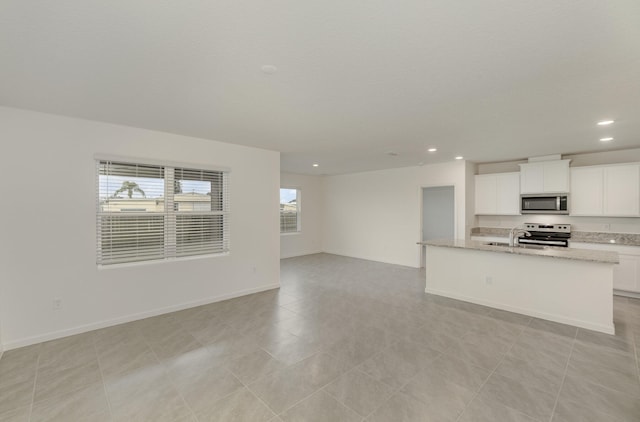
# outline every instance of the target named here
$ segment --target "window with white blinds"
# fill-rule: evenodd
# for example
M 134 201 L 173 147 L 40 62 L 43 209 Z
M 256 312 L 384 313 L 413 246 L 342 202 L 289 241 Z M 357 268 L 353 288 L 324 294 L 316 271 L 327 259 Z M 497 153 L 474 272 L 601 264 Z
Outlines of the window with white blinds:
M 97 264 L 104 265 L 133 262 L 170 259 L 182 257 L 225 253 L 229 251 L 229 215 L 228 172 L 177 167 L 97 160 Z

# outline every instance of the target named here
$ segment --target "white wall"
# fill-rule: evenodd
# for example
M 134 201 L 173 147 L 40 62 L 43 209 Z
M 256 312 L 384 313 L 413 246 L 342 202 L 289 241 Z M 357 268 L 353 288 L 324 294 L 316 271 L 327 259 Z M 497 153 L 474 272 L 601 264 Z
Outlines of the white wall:
M 280 178 L 280 185 L 284 188 L 295 188 L 300 189 L 300 205 L 301 231 L 297 233 L 289 233 L 281 235 L 280 244 L 280 254 L 281 258 L 285 258 L 322 252 L 322 217 L 323 191 L 322 186 L 323 178 L 320 176 L 315 176 L 286 173 L 281 173 Z
M 279 286 L 279 228 L 278 223 L 279 153 L 159 132 L 0 107 L 0 137 L 2 144 L 0 168 L 3 184 L 0 229 L 4 240 L 0 244 L 0 279 L 3 295 L 0 301 L 3 341 L 6 349 L 171 310 Z M 95 175 L 94 157 L 97 153 L 231 167 L 231 252 L 229 256 L 168 262 L 98 270 L 96 266 Z M 62 298 L 62 309 L 53 311 L 52 298 Z
M 465 238 L 467 230 L 465 223 L 467 216 L 466 212 L 465 173 L 466 165 L 464 161 L 458 161 L 417 167 L 411 167 L 324 177 L 324 225 L 323 248 L 324 252 L 415 267 L 420 267 L 420 247 L 416 244 L 421 238 L 421 210 L 420 197 L 421 187 L 449 185 L 455 186 L 455 194 L 457 238 Z

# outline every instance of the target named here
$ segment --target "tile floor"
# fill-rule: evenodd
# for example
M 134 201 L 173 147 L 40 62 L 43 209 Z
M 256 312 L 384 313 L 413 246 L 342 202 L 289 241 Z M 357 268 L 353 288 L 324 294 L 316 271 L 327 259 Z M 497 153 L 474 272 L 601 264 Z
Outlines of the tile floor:
M 156 422 L 229 421 L 372 421 L 396 422 L 409 421 L 640 421 L 640 386 L 637 361 L 640 348 L 640 301 L 615 297 L 616 337 L 600 334 L 475 305 L 424 294 L 424 273 L 415 269 L 324 254 L 282 260 L 282 288 L 275 290 L 165 315 L 6 352 L 0 361 L 0 421 L 152 421 Z

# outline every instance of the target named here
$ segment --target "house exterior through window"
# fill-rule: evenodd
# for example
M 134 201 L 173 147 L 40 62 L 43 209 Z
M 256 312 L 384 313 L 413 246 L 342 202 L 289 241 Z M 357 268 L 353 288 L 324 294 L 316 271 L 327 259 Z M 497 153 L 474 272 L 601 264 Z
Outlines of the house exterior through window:
M 293 188 L 280 188 L 280 233 L 294 233 L 300 231 L 300 190 Z

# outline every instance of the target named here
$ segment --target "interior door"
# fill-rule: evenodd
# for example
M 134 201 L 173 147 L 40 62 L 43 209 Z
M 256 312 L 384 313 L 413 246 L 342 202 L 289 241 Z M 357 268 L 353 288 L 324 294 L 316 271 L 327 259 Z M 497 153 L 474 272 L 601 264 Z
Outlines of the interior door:
M 422 188 L 422 240 L 451 239 L 455 238 L 455 213 L 454 186 L 440 186 L 436 187 L 428 187 Z M 425 267 L 425 247 L 422 248 L 421 266 Z

